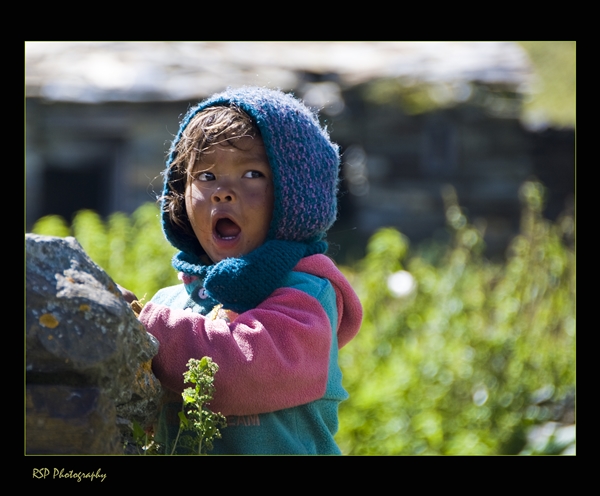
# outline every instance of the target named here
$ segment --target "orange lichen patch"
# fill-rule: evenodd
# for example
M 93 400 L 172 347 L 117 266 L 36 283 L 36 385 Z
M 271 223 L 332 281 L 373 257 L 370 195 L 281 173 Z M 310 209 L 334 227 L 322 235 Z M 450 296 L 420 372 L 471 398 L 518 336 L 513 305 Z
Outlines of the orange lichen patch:
M 117 296 L 122 296 L 121 292 L 120 291 L 116 285 L 110 282 L 107 288 L 111 293 Z
M 152 374 L 152 360 L 148 360 L 148 361 L 141 364 L 138 368 L 136 372 L 135 382 L 136 382 L 138 388 L 142 389 L 146 386 L 152 386 L 152 384 L 149 380 Z
M 79 310 L 83 312 L 86 312 L 90 310 L 90 306 L 86 304 L 82 304 L 79 306 Z
M 68 277 L 66 278 L 69 282 L 74 283 L 75 283 L 75 281 L 72 277 Z
M 140 365 L 138 369 L 138 375 L 140 374 L 147 373 L 152 371 L 152 360 L 148 360 Z
M 49 313 L 45 313 L 39 318 L 39 322 L 42 326 L 53 329 L 54 328 L 58 326 L 59 322 L 53 315 Z

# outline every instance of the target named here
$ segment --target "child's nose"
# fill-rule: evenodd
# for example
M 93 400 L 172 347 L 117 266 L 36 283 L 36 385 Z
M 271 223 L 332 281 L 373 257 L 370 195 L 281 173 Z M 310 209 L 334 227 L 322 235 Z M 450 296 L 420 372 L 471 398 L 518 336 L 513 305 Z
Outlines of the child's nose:
M 227 202 L 231 202 L 236 198 L 231 188 L 225 187 L 218 187 L 213 193 L 211 198 L 214 203 Z

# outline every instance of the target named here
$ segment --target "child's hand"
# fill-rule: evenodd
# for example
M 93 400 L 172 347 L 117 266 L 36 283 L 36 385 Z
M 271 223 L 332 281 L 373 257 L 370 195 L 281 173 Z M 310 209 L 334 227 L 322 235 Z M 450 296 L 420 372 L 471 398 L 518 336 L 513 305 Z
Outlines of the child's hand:
M 132 292 L 123 287 L 118 284 L 116 284 L 121 293 L 126 301 L 129 303 L 131 303 L 137 299 L 136 295 Z
M 139 301 L 134 293 L 121 286 L 117 284 L 117 286 L 121 293 L 123 297 L 133 311 L 136 317 L 140 317 L 139 316 L 143 307 L 142 301 L 145 299 L 145 294 L 141 301 Z

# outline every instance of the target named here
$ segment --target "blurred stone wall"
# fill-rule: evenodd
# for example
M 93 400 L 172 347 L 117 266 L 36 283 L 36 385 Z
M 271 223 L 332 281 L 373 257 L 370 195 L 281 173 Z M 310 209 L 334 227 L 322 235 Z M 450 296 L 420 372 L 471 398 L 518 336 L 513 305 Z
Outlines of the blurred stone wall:
M 341 246 L 360 238 L 359 247 L 364 247 L 368 237 L 379 227 L 396 226 L 414 243 L 433 237 L 443 239 L 445 235 L 445 216 L 442 193 L 444 185 L 452 185 L 456 190 L 459 202 L 469 220 L 485 228 L 485 239 L 489 255 L 502 255 L 512 237 L 518 232 L 521 209 L 518 192 L 524 180 L 538 178 L 548 187 L 545 215 L 554 220 L 574 203 L 575 143 L 573 129 L 530 130 L 522 125 L 517 112 L 493 113 L 488 106 L 467 102 L 414 115 L 407 114 L 399 105 L 367 103 L 358 88 L 345 94 L 346 110 L 334 119 L 329 119 L 332 138 L 342 146 L 344 179 L 342 190 L 340 221 L 332 229 L 332 238 L 339 236 Z M 362 257 L 362 251 L 357 249 L 354 258 Z
M 574 194 L 574 129 L 532 131 L 523 127 L 514 109 L 502 113 L 480 104 L 473 98 L 453 106 L 411 115 L 398 105 L 373 103 L 364 96 L 364 87 L 357 86 L 340 92 L 335 109 L 323 108 L 320 116 L 330 130 L 332 138 L 342 146 L 343 162 L 339 220 L 330 232 L 329 238 L 339 261 L 362 256 L 367 238 L 380 226 L 395 226 L 410 238 L 412 243 L 443 234 L 445 225 L 441 189 L 448 184 L 453 185 L 470 221 L 486 225 L 485 238 L 490 254 L 502 254 L 509 240 L 518 230 L 520 211 L 518 189 L 524 180 L 537 176 L 549 188 L 546 214 L 555 219 Z M 116 210 L 130 213 L 142 203 L 155 200 L 162 187 L 162 171 L 170 142 L 177 131 L 179 119 L 193 102 L 114 102 L 102 104 L 47 103 L 31 98 L 27 102 L 27 228 L 42 215 L 51 213 L 63 215 L 69 222 L 72 214 L 80 208 L 92 208 L 104 216 Z M 310 84 L 313 89 L 320 84 L 333 86 L 331 81 Z

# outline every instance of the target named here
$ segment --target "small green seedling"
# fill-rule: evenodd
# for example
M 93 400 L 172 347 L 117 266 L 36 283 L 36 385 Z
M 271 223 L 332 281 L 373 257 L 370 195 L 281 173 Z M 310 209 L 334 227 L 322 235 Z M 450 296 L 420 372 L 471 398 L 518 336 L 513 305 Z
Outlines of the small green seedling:
M 213 449 L 213 441 L 221 437 L 220 429 L 226 427 L 226 419 L 222 414 L 211 411 L 207 406 L 213 398 L 215 390 L 214 383 L 214 378 L 219 366 L 208 357 L 204 357 L 200 359 L 190 359 L 187 364 L 188 369 L 183 375 L 186 384 L 191 384 L 195 387 L 187 387 L 182 394 L 183 401 L 182 410 L 178 413 L 180 422 L 178 432 L 172 446 L 166 447 L 156 442 L 153 435 L 144 430 L 138 423 L 134 421 L 132 435 L 137 453 L 152 454 L 174 454 L 179 451 L 188 454 L 206 454 Z
M 172 449 L 171 454 L 174 454 L 178 443 L 183 447 L 188 448 L 192 454 L 204 454 L 213 449 L 213 440 L 221 437 L 220 428 L 226 427 L 226 419 L 222 414 L 213 412 L 207 406 L 212 399 L 215 391 L 214 382 L 214 377 L 219 367 L 208 356 L 201 359 L 190 359 L 187 364 L 188 370 L 183 374 L 185 383 L 190 383 L 195 386 L 187 388 L 182 393 L 183 401 L 182 410 L 179 414 L 180 427 Z

